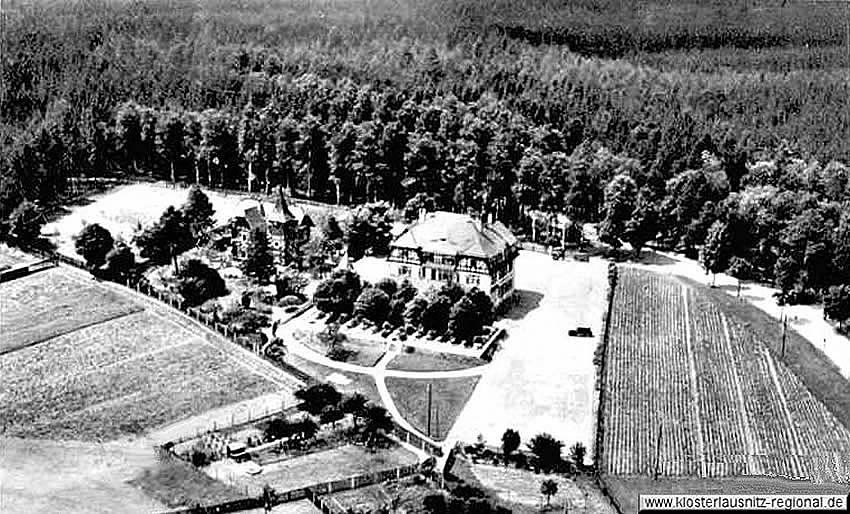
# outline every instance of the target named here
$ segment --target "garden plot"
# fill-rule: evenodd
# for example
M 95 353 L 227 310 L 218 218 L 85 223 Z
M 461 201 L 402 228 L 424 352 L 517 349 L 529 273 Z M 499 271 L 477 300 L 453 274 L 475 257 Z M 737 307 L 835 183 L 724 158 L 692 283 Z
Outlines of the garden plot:
M 4 299 L 0 304 L 0 317 L 3 321 L 0 330 L 0 354 L 28 346 L 89 326 L 143 310 L 140 305 L 109 290 L 98 286 L 96 281 L 76 278 L 58 267 L 0 285 L 0 295 Z
M 267 483 L 278 491 L 286 491 L 304 487 L 322 482 L 339 480 L 363 474 L 386 470 L 401 466 L 415 464 L 419 461 L 413 453 L 398 446 L 392 448 L 372 450 L 362 446 L 350 445 L 329 450 L 321 451 L 264 466 L 261 474 L 253 476 L 246 473 L 243 465 L 235 463 L 230 459 L 215 462 L 204 470 L 215 478 L 232 484 L 237 487 L 247 485 L 252 488 L 260 488 Z

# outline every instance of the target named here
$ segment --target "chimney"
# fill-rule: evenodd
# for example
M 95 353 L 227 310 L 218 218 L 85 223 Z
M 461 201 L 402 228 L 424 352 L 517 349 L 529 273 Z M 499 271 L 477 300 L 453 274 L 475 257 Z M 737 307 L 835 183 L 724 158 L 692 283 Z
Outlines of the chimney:
M 493 213 L 491 212 L 487 214 L 486 222 L 489 226 L 490 225 L 493 223 Z

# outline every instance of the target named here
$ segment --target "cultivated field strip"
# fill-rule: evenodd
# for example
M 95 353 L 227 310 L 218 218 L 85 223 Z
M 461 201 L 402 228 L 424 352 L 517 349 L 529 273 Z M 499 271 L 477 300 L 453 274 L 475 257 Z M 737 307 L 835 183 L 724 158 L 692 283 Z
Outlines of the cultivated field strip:
M 76 270 L 60 267 L 50 271 L 59 287 L 50 293 L 53 283 L 40 285 L 48 292 L 30 292 L 14 289 L 15 304 L 9 310 L 24 310 L 28 304 L 49 312 L 54 301 L 60 309 L 74 298 L 83 298 L 82 319 L 112 303 L 136 309 L 123 315 L 84 326 L 74 314 L 65 321 L 77 329 L 0 355 L 0 433 L 19 436 L 87 440 L 101 440 L 134 434 L 230 404 L 274 392 L 294 389 L 295 381 L 275 368 L 276 375 L 254 363 L 262 360 L 231 343 L 213 338 L 210 332 L 152 301 L 148 302 L 103 283 L 92 281 Z M 26 325 L 32 321 L 19 315 L 9 320 L 3 318 L 4 332 L 17 333 L 20 324 Z
M 679 285 L 648 273 L 627 287 L 628 277 L 624 277 L 623 284 L 619 287 L 611 322 L 611 338 L 606 373 L 605 401 L 609 403 L 604 424 L 606 434 L 617 434 L 604 438 L 604 452 L 609 473 L 652 473 L 656 467 L 656 445 L 660 429 L 661 443 L 657 456 L 657 465 L 661 473 L 673 475 L 688 475 L 700 472 L 696 449 L 696 425 L 691 412 L 691 396 L 686 347 L 683 335 L 685 330 L 684 306 Z M 620 292 L 627 290 L 633 294 L 627 296 Z M 672 374 L 664 370 L 678 370 Z
M 244 373 L 226 359 L 221 359 L 214 348 L 191 340 L 176 346 L 142 354 L 83 374 L 68 374 L 65 379 L 44 383 L 34 380 L 30 388 L 18 388 L 0 404 L 0 416 L 4 423 L 4 431 L 9 435 L 58 438 L 85 439 L 110 438 L 121 434 L 134 433 L 200 412 L 276 390 L 273 384 L 258 375 Z M 18 373 L 29 373 L 25 368 Z
M 0 317 L 3 321 L 0 331 L 0 354 L 9 352 L 45 341 L 64 334 L 142 310 L 142 306 L 126 298 L 104 289 L 92 280 L 86 282 L 70 275 L 60 268 L 55 268 L 6 283 L 0 284 L 0 295 L 4 299 L 0 304 Z
M 678 283 L 675 279 L 626 267 L 620 274 L 611 321 L 605 373 L 602 465 L 605 473 L 637 475 L 697 476 L 720 477 L 752 474 L 831 480 L 849 478 L 850 433 L 802 384 L 800 380 L 745 327 L 733 321 L 696 291 Z M 695 380 L 691 374 L 688 347 L 693 360 Z

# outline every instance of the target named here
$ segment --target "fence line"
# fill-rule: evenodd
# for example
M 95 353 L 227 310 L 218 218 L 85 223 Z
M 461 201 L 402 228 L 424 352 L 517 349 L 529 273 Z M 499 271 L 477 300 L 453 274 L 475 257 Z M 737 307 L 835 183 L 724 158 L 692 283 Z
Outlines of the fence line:
M 306 499 L 325 513 L 343 513 L 339 508 L 335 510 L 329 502 L 325 500 L 325 496 L 337 492 L 341 492 L 363 487 L 391 480 L 399 480 L 418 473 L 423 472 L 423 464 L 412 464 L 374 472 L 351 476 L 343 479 L 322 482 L 303 487 L 276 493 L 271 502 L 271 506 Z M 211 505 L 196 507 L 187 507 L 166 511 L 161 514 L 187 514 L 200 512 L 221 513 L 236 512 L 242 510 L 261 508 L 266 504 L 262 495 L 258 497 L 253 497 Z M 173 456 L 172 452 L 165 450 L 160 450 L 168 453 Z
M 55 267 L 56 263 L 51 259 L 43 259 L 43 260 L 5 270 L 0 272 L 0 283 L 6 282 L 20 278 L 48 269 Z

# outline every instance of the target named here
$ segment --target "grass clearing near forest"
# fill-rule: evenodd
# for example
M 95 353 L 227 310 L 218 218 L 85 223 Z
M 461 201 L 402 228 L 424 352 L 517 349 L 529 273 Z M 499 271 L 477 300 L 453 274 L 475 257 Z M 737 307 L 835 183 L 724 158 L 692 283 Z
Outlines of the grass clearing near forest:
M 475 389 L 480 377 L 474 376 L 470 377 L 431 379 L 412 379 L 393 377 L 386 377 L 386 384 L 396 406 L 405 419 L 421 432 L 435 440 L 444 440 Z M 428 384 L 431 384 L 431 425 L 429 431 L 428 422 Z

